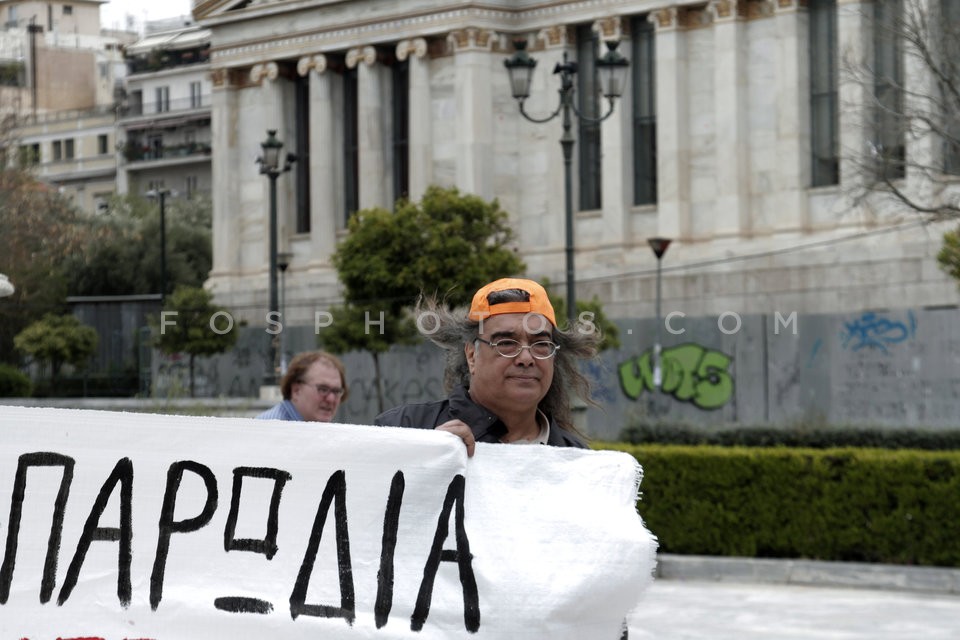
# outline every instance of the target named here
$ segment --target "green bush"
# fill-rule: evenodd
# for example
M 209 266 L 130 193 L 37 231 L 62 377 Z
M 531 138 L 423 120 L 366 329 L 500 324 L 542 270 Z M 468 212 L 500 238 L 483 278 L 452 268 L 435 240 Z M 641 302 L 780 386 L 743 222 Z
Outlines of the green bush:
M 931 430 L 917 429 L 876 429 L 852 427 L 746 427 L 726 428 L 708 431 L 684 426 L 662 425 L 632 425 L 624 428 L 619 437 L 621 441 L 633 444 L 659 444 L 773 447 L 780 446 L 814 448 L 862 447 L 895 449 L 960 450 L 960 429 Z
M 638 509 L 649 529 L 660 539 L 660 551 L 681 554 L 814 559 L 960 567 L 960 543 L 951 526 L 960 520 L 960 452 L 870 449 L 809 449 L 652 445 L 594 444 L 595 448 L 615 449 L 633 454 L 645 470 Z
M 29 397 L 31 394 L 31 382 L 28 376 L 19 371 L 18 369 L 8 364 L 0 363 L 0 397 Z
M 112 374 L 92 374 L 73 376 L 61 376 L 55 385 L 51 385 L 50 380 L 39 380 L 34 391 L 35 396 L 41 398 L 47 397 L 70 398 L 93 397 L 133 397 L 140 391 L 140 381 L 135 373 L 114 373 Z

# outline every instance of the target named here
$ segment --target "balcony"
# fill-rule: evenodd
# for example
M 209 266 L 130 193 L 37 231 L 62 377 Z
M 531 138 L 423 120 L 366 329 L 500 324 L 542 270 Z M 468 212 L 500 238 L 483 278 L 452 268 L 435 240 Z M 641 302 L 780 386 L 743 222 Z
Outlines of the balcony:
M 151 73 L 198 64 L 204 64 L 209 62 L 209 45 L 201 49 L 194 49 L 182 51 L 168 51 L 155 49 L 144 55 L 127 59 L 128 74 L 132 75 L 146 73 Z
M 148 163 L 153 164 L 161 161 L 165 164 L 182 164 L 209 160 L 212 151 L 210 143 L 204 142 L 196 142 L 177 144 L 146 145 L 136 140 L 126 142 L 122 149 L 123 156 L 129 165 L 133 165 L 141 163 Z M 128 166 L 129 170 L 137 167 Z
M 130 119 L 137 119 L 148 116 L 154 119 L 180 115 L 186 112 L 209 112 L 211 108 L 211 94 L 207 94 L 158 102 L 144 103 L 136 99 L 131 99 L 119 109 L 119 120 L 124 121 Z

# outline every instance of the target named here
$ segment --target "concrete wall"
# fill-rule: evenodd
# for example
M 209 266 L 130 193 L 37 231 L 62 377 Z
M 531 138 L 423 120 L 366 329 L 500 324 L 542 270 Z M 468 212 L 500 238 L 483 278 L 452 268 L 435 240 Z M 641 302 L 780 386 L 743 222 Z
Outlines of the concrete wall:
M 595 396 L 602 407 L 586 410 L 586 431 L 595 438 L 615 438 L 624 427 L 644 420 L 709 428 L 725 425 L 795 424 L 951 428 L 960 427 L 960 310 L 954 308 L 933 310 L 910 309 L 830 315 L 733 315 L 694 318 L 675 315 L 662 328 L 664 368 L 663 392 L 653 393 L 650 357 L 657 329 L 654 319 L 619 320 L 622 346 L 585 365 L 595 387 Z M 265 368 L 268 335 L 260 329 L 246 328 L 232 353 L 197 361 L 197 390 L 200 395 L 257 396 Z M 443 397 L 443 364 L 439 350 L 431 345 L 397 348 L 381 356 L 385 407 Z M 367 423 L 379 412 L 371 355 L 353 352 L 345 357 L 349 373 L 350 397 L 338 417 L 342 422 Z M 154 366 L 157 394 L 185 388 L 186 360 L 156 356 Z M 315 348 L 315 338 L 310 328 L 285 329 L 285 352 Z

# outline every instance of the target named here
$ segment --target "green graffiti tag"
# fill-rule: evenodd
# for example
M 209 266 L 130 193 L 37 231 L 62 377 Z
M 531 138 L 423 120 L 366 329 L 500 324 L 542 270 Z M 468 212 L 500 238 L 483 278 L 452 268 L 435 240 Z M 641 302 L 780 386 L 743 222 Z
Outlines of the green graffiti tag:
M 724 406 L 732 396 L 734 382 L 728 368 L 732 358 L 724 353 L 690 343 L 662 350 L 663 392 L 682 402 L 688 402 L 703 410 L 713 410 Z M 632 400 L 637 400 L 644 391 L 654 391 L 652 363 L 652 348 L 642 354 L 619 365 L 619 378 L 621 387 L 625 395 Z

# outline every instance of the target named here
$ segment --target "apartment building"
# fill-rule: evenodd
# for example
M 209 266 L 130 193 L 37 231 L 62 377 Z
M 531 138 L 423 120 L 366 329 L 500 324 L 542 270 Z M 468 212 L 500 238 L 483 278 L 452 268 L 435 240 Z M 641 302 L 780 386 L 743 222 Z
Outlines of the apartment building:
M 0 34 L 0 104 L 8 161 L 33 168 L 38 178 L 58 188 L 84 210 L 94 212 L 102 209 L 108 197 L 116 191 L 115 128 L 114 94 L 125 75 L 122 47 L 133 39 L 131 34 L 101 32 L 99 22 L 101 0 L 76 2 L 0 2 L 3 30 Z
M 99 19 L 100 0 L 77 2 L 0 2 L 0 14 L 7 19 L 0 35 L 0 113 L 6 126 L 7 161 L 33 168 L 38 178 L 60 189 L 88 213 L 102 211 L 108 198 L 115 193 L 142 193 L 166 187 L 178 197 L 190 198 L 210 192 L 210 120 L 209 33 L 184 18 L 147 25 L 146 36 L 120 31 L 100 31 Z
M 32 166 L 35 176 L 42 181 L 57 187 L 81 209 L 88 212 L 101 212 L 116 189 L 115 115 L 112 104 L 81 110 L 55 111 L 24 119 L 15 131 L 19 148 L 17 161 L 25 166 Z
M 128 72 L 117 119 L 119 158 L 117 185 L 121 193 L 143 194 L 156 189 L 167 189 L 188 200 L 201 194 L 209 195 L 211 188 L 211 88 L 209 54 L 210 32 L 195 25 L 150 33 L 126 49 Z

